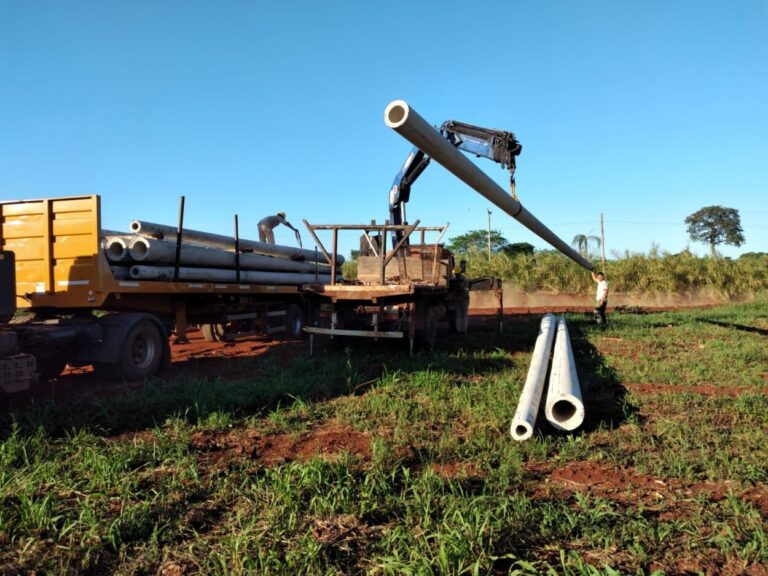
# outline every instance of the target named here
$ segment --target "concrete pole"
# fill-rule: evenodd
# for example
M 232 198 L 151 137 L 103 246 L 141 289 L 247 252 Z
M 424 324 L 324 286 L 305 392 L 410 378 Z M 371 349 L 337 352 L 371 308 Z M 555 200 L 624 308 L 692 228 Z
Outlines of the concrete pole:
M 124 262 L 129 260 L 129 241 L 131 237 L 130 235 L 120 235 L 118 236 L 107 236 L 103 238 L 102 245 L 105 255 L 110 262 Z
M 571 431 L 579 427 L 583 422 L 585 413 L 574 359 L 565 318 L 561 317 L 558 323 L 545 409 L 546 418 L 557 429 Z
M 288 258 L 294 260 L 301 260 L 314 261 L 316 256 L 313 250 L 278 245 L 239 238 L 239 245 L 242 250 L 250 250 L 256 253 L 281 258 Z M 235 239 L 233 237 L 193 230 L 183 229 L 183 238 L 185 242 L 228 250 L 234 250 Z M 175 227 L 143 221 L 135 220 L 130 223 L 131 231 L 136 234 L 159 239 L 176 238 L 177 231 Z M 337 258 L 337 264 L 341 265 L 344 260 L 340 254 Z
M 553 314 L 546 314 L 542 319 L 538 336 L 535 343 L 532 359 L 527 376 L 510 429 L 511 437 L 517 441 L 523 441 L 528 439 L 532 436 L 539 409 L 554 339 L 556 330 L 557 320 Z
M 445 139 L 403 100 L 395 100 L 389 104 L 385 110 L 385 124 L 390 127 L 487 199 L 571 259 L 588 270 L 593 270 L 593 265 L 574 250 L 525 209 L 522 205 L 484 173 L 455 147 Z
M 250 284 L 272 284 L 293 285 L 312 284 L 316 283 L 316 274 L 307 274 L 283 272 L 255 271 L 240 271 L 240 282 Z M 236 283 L 236 271 L 220 269 L 180 267 L 178 280 L 183 281 Z M 173 281 L 174 273 L 174 266 L 133 265 L 130 269 L 130 277 L 135 280 Z M 330 283 L 330 275 L 319 275 L 319 282 L 325 284 Z
M 176 254 L 176 246 L 174 242 L 142 237 L 134 237 L 129 244 L 129 254 L 136 263 L 155 264 L 174 264 Z M 180 264 L 188 266 L 196 266 L 216 268 L 236 268 L 238 258 L 236 253 L 220 249 L 189 245 L 182 245 L 180 253 Z M 314 273 L 317 263 L 304 261 L 296 261 L 257 254 L 245 253 L 239 255 L 240 270 L 265 270 L 274 271 Z M 323 263 L 320 267 L 321 272 L 329 273 L 330 269 Z
M 129 271 L 130 266 L 112 266 L 110 267 L 112 274 L 113 278 L 117 280 L 127 280 L 130 278 Z

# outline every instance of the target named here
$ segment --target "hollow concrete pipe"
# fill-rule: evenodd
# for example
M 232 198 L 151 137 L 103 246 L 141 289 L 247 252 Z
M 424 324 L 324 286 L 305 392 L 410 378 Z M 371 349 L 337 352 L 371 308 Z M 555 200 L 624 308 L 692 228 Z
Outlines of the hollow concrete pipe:
M 557 325 L 557 318 L 552 314 L 546 314 L 542 319 L 539 332 L 535 344 L 532 359 L 527 376 L 510 429 L 511 437 L 517 441 L 523 441 L 528 439 L 532 436 L 544 388 L 548 366 Z
M 155 264 L 174 264 L 176 255 L 176 247 L 175 242 L 154 239 L 139 236 L 132 239 L 129 245 L 130 256 L 136 263 Z M 180 264 L 188 266 L 199 266 L 215 268 L 236 268 L 237 261 L 235 252 L 193 245 L 182 245 L 180 253 Z M 316 262 L 296 261 L 284 258 L 277 258 L 260 254 L 244 253 L 239 256 L 239 263 L 241 270 L 262 270 L 311 273 L 315 272 Z M 330 274 L 330 267 L 326 264 L 319 264 L 318 268 L 319 274 Z
M 130 266 L 112 266 L 110 267 L 112 274 L 113 278 L 117 280 L 127 280 L 130 278 L 129 271 Z
M 403 100 L 394 100 L 385 109 L 385 124 L 394 130 L 487 199 L 566 256 L 588 270 L 593 270 L 594 266 L 544 225 L 449 142 L 445 139 Z
M 126 262 L 129 258 L 129 251 L 128 249 L 130 236 L 124 236 L 107 236 L 103 238 L 102 246 L 107 259 L 112 262 Z
M 315 261 L 319 258 L 323 258 L 322 254 L 318 255 L 312 250 L 272 244 L 240 238 L 239 243 L 241 250 L 246 249 L 259 254 L 295 260 Z M 233 250 L 235 241 L 233 237 L 194 230 L 183 229 L 182 241 L 209 247 L 213 247 L 228 250 Z M 144 236 L 175 241 L 177 231 L 177 227 L 137 220 L 130 223 L 131 232 Z M 337 255 L 337 264 L 341 265 L 344 261 L 343 256 Z
M 579 427 L 584 421 L 585 412 L 569 335 L 565 318 L 561 317 L 558 322 L 545 409 L 546 418 L 557 429 L 571 431 Z
M 257 284 L 272 284 L 297 285 L 319 283 L 330 284 L 330 275 L 320 275 L 316 278 L 315 274 L 266 271 L 240 271 L 240 283 Z M 236 272 L 232 270 L 205 268 L 180 267 L 178 279 L 182 281 L 192 281 L 232 283 L 236 282 Z M 173 281 L 174 275 L 174 267 L 168 266 L 134 265 L 130 269 L 130 277 L 135 280 Z

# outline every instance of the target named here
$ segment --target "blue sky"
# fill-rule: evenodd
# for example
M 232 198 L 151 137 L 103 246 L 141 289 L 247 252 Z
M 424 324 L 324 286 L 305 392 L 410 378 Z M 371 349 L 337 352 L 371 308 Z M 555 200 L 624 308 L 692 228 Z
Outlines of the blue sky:
M 242 236 L 255 238 L 258 219 L 283 209 L 292 223 L 359 223 L 388 218 L 387 192 L 411 145 L 383 125 L 383 110 L 389 101 L 402 97 L 433 124 L 449 119 L 513 131 L 524 146 L 517 172 L 518 194 L 525 207 L 568 242 L 575 234 L 599 234 L 599 215 L 604 212 L 607 251 L 647 251 L 654 243 L 673 253 L 689 245 L 683 218 L 706 205 L 719 204 L 739 209 L 747 242 L 740 248 L 722 248 L 725 255 L 768 250 L 768 2 L 762 0 L 731 2 L 600 1 L 472 2 L 213 1 L 35 2 L 6 0 L 0 4 L 0 199 L 102 194 L 104 227 L 124 230 L 133 218 L 174 224 L 180 195 L 186 195 L 186 224 L 193 228 L 229 234 L 234 212 L 239 214 Z M 431 226 L 451 221 L 448 237 L 486 226 L 486 208 L 492 208 L 492 224 L 510 240 L 546 244 L 435 164 L 415 184 L 407 215 Z M 476 163 L 505 188 L 506 171 L 481 158 Z M 277 229 L 277 242 L 293 243 L 289 229 Z M 347 235 L 341 245 L 347 252 L 357 239 Z M 706 245 L 690 244 L 695 253 L 706 254 Z

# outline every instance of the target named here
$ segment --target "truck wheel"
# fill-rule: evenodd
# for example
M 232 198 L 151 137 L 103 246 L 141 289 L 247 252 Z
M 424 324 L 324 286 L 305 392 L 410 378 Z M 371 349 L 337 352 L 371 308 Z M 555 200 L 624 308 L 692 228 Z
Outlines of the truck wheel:
M 294 303 L 286 305 L 285 326 L 285 338 L 290 339 L 300 339 L 303 337 L 304 315 L 300 306 Z
M 425 310 L 424 324 L 424 328 L 419 331 L 419 342 L 423 350 L 429 352 L 433 352 L 437 344 L 438 330 L 438 313 L 439 311 L 437 306 L 431 305 Z
M 150 320 L 141 320 L 131 328 L 123 342 L 119 361 L 114 363 L 94 363 L 94 369 L 98 377 L 110 379 L 123 379 L 129 381 L 141 380 L 155 374 L 161 366 L 163 351 L 163 338 L 158 327 Z

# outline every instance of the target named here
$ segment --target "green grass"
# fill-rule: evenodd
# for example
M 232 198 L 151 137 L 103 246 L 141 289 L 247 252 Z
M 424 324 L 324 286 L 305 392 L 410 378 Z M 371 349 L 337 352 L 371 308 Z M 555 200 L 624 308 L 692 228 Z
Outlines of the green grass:
M 173 563 L 190 574 L 656 574 L 730 567 L 734 572 L 768 562 L 765 513 L 745 490 L 768 491 L 768 399 L 766 395 L 768 299 L 751 303 L 685 312 L 610 315 L 608 331 L 598 331 L 586 314 L 568 316 L 588 418 L 581 432 L 559 435 L 541 424 L 530 442 L 514 444 L 508 432 L 538 327 L 538 318 L 506 323 L 504 336 L 482 333 L 455 338 L 436 354 L 409 357 L 397 349 L 356 345 L 315 359 L 297 358 L 286 366 L 247 360 L 241 378 L 227 381 L 181 376 L 167 382 L 149 381 L 141 391 L 108 399 L 87 397 L 73 404 L 27 405 L 0 413 L 0 574 L 33 571 L 62 574 L 154 574 Z M 266 465 L 251 454 L 231 453 L 220 447 L 200 448 L 200 435 L 220 438 L 287 434 L 293 439 L 329 424 L 367 433 L 371 440 L 371 458 L 351 454 Z M 604 467 L 646 481 L 608 489 L 562 489 L 549 477 L 571 464 Z M 698 394 L 695 387 L 726 391 L 733 395 Z M 645 393 L 636 384 L 657 386 Z

